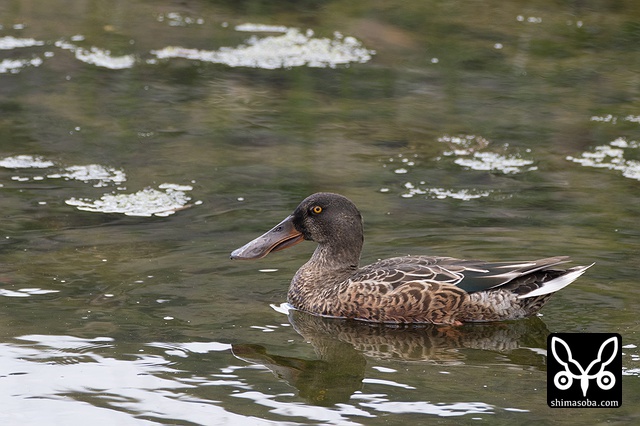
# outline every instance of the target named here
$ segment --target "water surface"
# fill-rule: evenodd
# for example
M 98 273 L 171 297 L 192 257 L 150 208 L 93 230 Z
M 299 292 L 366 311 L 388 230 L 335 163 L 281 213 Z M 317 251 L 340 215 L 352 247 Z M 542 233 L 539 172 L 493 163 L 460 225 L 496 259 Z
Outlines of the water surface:
M 20 0 L 0 5 L 0 189 L 4 219 L 0 228 L 0 400 L 0 419 L 7 424 L 123 424 L 353 424 L 440 423 L 475 424 L 632 422 L 639 417 L 638 280 L 640 181 L 639 10 L 633 1 L 532 5 L 527 2 L 286 2 L 271 4 L 258 1 L 123 2 L 45 1 Z M 540 317 L 498 324 L 396 329 L 324 320 L 280 311 L 290 278 L 314 249 L 310 242 L 255 262 L 229 261 L 229 253 L 283 219 L 305 196 L 317 191 L 340 192 L 355 201 L 365 218 L 366 240 L 363 263 L 401 254 L 428 254 L 492 260 L 517 260 L 569 254 L 576 264 L 597 264 L 575 283 L 552 298 Z M 546 337 L 549 332 L 618 332 L 623 338 L 623 406 L 617 409 L 553 410 L 546 406 Z

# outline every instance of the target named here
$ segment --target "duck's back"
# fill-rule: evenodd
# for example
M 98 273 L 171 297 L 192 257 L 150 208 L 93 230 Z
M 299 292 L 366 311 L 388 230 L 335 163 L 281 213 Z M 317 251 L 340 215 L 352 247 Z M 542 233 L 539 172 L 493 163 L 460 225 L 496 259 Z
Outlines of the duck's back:
M 583 273 L 586 268 L 579 267 L 568 270 L 552 269 L 556 265 L 567 261 L 567 257 L 557 257 L 528 262 L 489 262 L 456 259 L 449 257 L 407 256 L 382 260 L 359 269 L 350 279 L 340 285 L 339 297 L 331 316 L 341 316 L 369 321 L 395 323 L 457 323 L 461 321 L 491 321 L 520 318 L 532 315 L 540 309 L 554 291 L 567 285 Z M 548 284 L 553 288 L 543 291 Z

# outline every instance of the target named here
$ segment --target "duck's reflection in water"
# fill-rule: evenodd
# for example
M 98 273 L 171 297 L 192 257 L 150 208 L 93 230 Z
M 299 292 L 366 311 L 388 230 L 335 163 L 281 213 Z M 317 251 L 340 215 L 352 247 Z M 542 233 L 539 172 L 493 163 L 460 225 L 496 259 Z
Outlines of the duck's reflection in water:
M 289 314 L 289 320 L 297 332 L 315 348 L 318 358 L 311 360 L 272 354 L 264 346 L 249 344 L 234 344 L 231 349 L 236 357 L 247 362 L 265 366 L 277 376 L 297 388 L 301 397 L 313 404 L 330 405 L 348 401 L 353 393 L 361 389 L 368 357 L 376 359 L 390 359 L 446 365 L 482 363 L 482 360 L 473 360 L 473 349 L 498 353 L 506 358 L 505 363 L 543 369 L 546 349 L 547 328 L 543 321 L 536 317 L 509 322 L 468 324 L 461 326 L 439 326 L 433 325 L 398 327 L 345 320 L 323 318 L 292 310 Z

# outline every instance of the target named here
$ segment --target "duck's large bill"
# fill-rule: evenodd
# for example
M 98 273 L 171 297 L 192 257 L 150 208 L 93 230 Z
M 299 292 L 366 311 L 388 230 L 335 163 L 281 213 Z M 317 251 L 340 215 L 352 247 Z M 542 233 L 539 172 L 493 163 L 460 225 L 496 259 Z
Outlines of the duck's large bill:
M 277 251 L 285 249 L 294 245 L 304 240 L 303 234 L 295 228 L 292 219 L 291 215 L 284 220 L 269 231 L 239 248 L 235 250 L 231 253 L 231 259 L 241 259 L 245 260 L 262 258 L 272 251 Z

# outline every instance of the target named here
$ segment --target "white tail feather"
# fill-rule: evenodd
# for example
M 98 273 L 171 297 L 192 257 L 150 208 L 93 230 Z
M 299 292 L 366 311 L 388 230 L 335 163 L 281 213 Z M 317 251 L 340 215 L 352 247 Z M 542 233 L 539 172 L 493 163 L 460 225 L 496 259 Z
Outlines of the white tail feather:
M 593 265 L 592 263 L 591 265 L 578 267 L 570 269 L 568 273 L 547 282 L 540 287 L 526 294 L 518 296 L 518 299 L 533 297 L 539 296 L 556 292 L 569 285 L 582 275 L 585 271 Z

